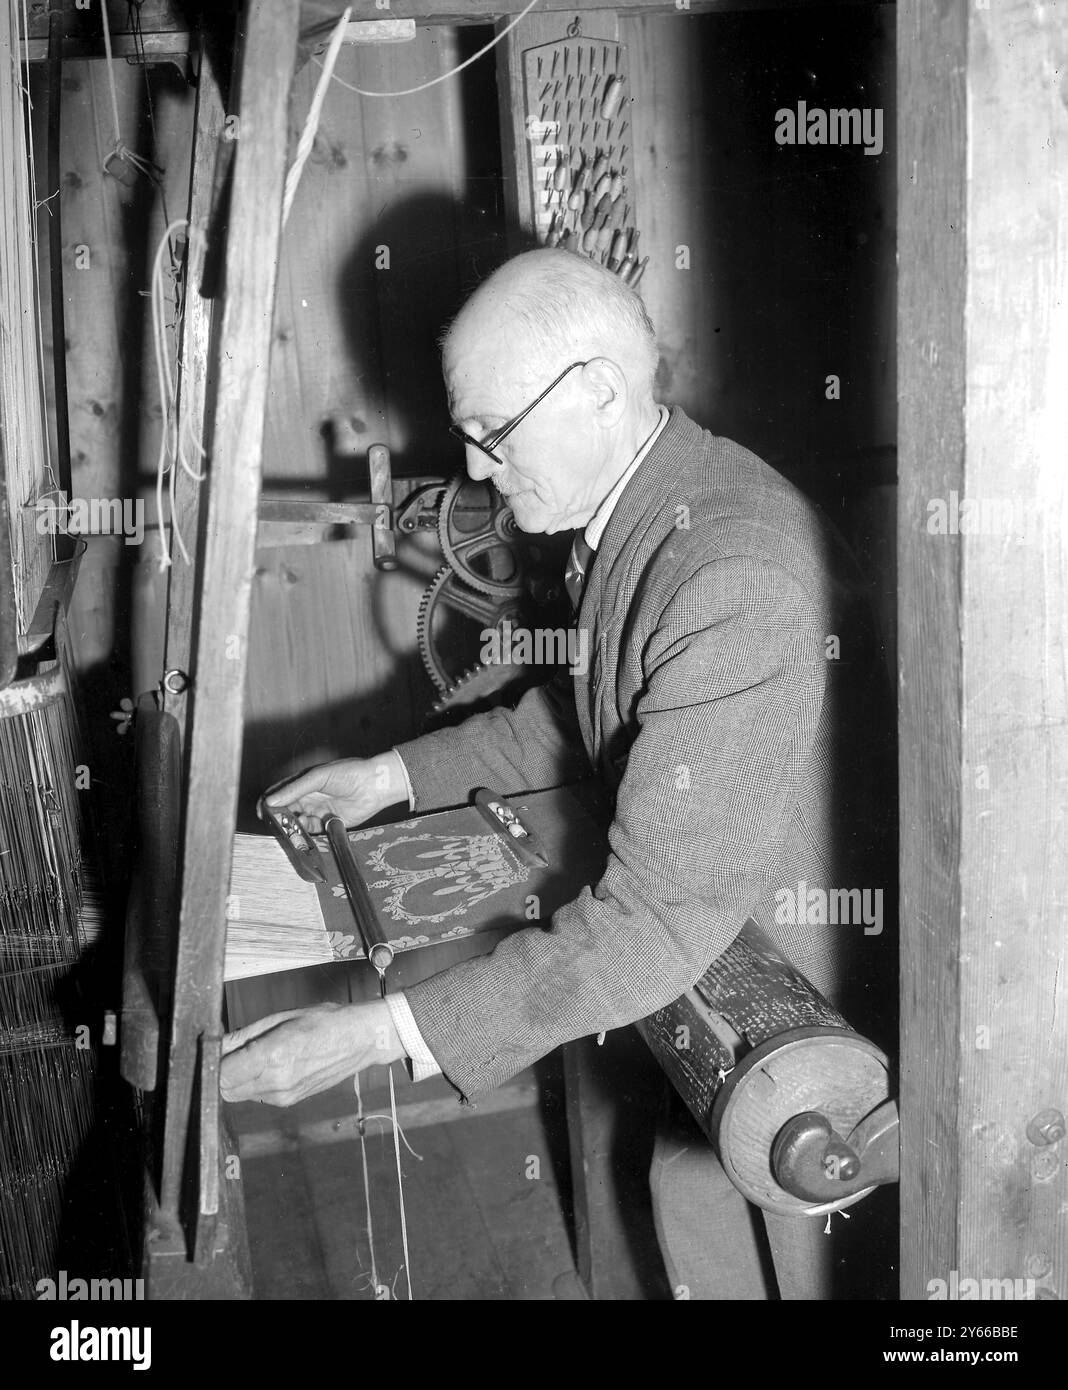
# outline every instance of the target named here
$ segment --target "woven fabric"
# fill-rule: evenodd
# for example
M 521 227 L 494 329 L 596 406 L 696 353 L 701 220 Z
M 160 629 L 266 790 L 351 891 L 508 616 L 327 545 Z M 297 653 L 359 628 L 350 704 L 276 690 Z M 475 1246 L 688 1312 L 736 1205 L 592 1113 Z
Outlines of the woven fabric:
M 882 674 L 860 587 L 836 536 L 817 510 L 781 476 L 741 446 L 706 433 L 677 410 L 625 489 L 601 540 L 578 618 L 590 633 L 590 670 L 530 691 L 517 703 L 398 747 L 411 778 L 418 811 L 459 803 L 478 785 L 513 795 L 595 775 L 616 800 L 609 860 L 602 880 L 555 914 L 548 930 L 535 925 L 509 936 L 490 956 L 464 962 L 405 991 L 416 1022 L 447 1077 L 466 1096 L 496 1086 L 563 1042 L 638 1020 L 677 998 L 695 982 L 751 916 L 808 977 L 864 1030 L 868 984 L 879 979 L 882 939 L 852 926 L 777 923 L 776 891 L 805 885 L 876 887 L 886 832 L 890 751 L 877 692 Z

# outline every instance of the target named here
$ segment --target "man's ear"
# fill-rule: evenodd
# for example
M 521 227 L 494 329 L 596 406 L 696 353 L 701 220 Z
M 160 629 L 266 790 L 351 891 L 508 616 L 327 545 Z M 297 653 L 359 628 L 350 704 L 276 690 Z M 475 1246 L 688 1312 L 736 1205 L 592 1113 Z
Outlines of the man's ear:
M 614 427 L 622 417 L 627 405 L 629 390 L 627 379 L 619 365 L 611 359 L 603 356 L 589 360 L 582 371 L 583 384 L 593 397 L 595 403 L 597 423 L 606 428 Z

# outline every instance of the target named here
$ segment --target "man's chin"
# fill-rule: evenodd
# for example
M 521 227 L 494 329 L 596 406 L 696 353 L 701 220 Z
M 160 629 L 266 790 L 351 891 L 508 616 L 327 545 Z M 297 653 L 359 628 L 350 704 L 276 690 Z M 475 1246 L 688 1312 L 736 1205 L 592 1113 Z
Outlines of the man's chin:
M 527 494 L 519 494 L 508 499 L 513 511 L 516 527 L 525 533 L 532 534 L 538 534 L 546 532 L 548 519 L 537 502 L 531 502 Z

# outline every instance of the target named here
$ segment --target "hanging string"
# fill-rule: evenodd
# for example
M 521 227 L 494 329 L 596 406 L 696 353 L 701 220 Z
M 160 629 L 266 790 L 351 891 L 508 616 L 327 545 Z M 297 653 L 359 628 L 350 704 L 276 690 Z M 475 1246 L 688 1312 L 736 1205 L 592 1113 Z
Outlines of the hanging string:
M 114 75 L 113 58 L 109 20 L 107 10 L 107 0 L 100 0 L 106 60 L 106 69 L 114 129 L 114 139 L 111 151 L 102 166 L 105 175 L 110 174 L 109 165 L 111 160 L 117 158 L 149 178 L 160 191 L 164 220 L 168 220 L 161 169 L 153 163 L 136 154 L 123 142 L 119 117 L 117 92 Z M 153 136 L 155 140 L 155 128 L 150 94 L 148 103 Z M 142 60 L 147 80 L 147 68 L 142 47 Z M 172 266 L 174 263 L 174 255 L 172 250 Z
M 116 86 L 114 78 L 112 49 L 109 19 L 107 9 L 107 0 L 100 0 L 107 72 L 115 136 L 115 151 L 119 150 L 122 145 Z
M 313 147 L 330 81 L 340 50 L 345 30 L 351 15 L 351 7 L 347 7 L 342 14 L 331 35 L 324 63 L 320 64 L 321 72 L 298 144 L 295 157 L 286 177 L 283 200 L 282 225 L 286 226 L 302 173 Z
M 354 1074 L 354 1087 L 357 1109 L 357 1126 L 361 1150 L 361 1154 L 366 1213 L 366 1226 L 371 1267 L 372 1286 L 377 1300 L 380 1289 L 374 1247 L 373 1227 L 370 1197 L 370 1187 L 366 1145 L 365 1118 L 363 1112 L 359 1073 Z
M 138 51 L 139 64 L 143 70 L 147 110 L 153 150 L 158 153 L 160 146 L 154 115 L 154 107 L 141 16 L 143 0 L 128 0 L 127 8 Z M 162 215 L 165 224 L 171 222 L 166 199 L 163 177 L 156 177 L 160 194 Z M 151 168 L 157 176 L 161 172 L 152 164 Z M 172 248 L 172 265 L 176 265 L 175 254 Z
M 361 1150 L 361 1160 L 366 1216 L 366 1227 L 371 1267 L 370 1276 L 376 1299 L 381 1298 L 384 1289 L 388 1289 L 395 1299 L 394 1289 L 380 1282 L 375 1251 L 366 1142 L 366 1124 L 374 1119 L 390 1123 L 393 1131 L 403 1255 L 403 1270 L 405 1274 L 409 1301 L 413 1299 L 400 1147 L 402 1141 L 414 1158 L 421 1162 L 423 1157 L 416 1153 L 407 1139 L 398 1119 L 393 1072 L 389 1067 L 390 1113 L 364 1113 L 358 1072 L 354 1076 L 354 1089 L 357 1111 L 357 1129 Z M 393 1287 L 402 1270 L 398 1270 L 393 1282 Z
M 412 1290 L 403 1183 L 400 1148 L 399 1125 L 397 1119 L 396 1100 L 392 1064 L 389 1069 L 390 1111 L 393 1124 L 393 1131 L 398 1189 L 398 1193 L 405 1275 L 409 1302 L 413 1299 Z
M 478 60 L 490 51 L 512 31 L 539 2 L 539 0 L 530 0 L 525 8 L 498 34 L 472 56 L 443 74 L 411 88 L 392 91 L 376 91 L 362 89 L 344 81 L 333 73 L 332 79 L 346 89 L 366 97 L 397 97 L 410 95 L 424 91 L 450 79 Z M 313 58 L 317 65 L 324 69 L 326 65 Z
M 380 1121 L 394 1126 L 399 1133 L 401 1140 L 412 1157 L 421 1162 L 423 1161 L 423 1156 L 417 1153 L 412 1147 L 399 1121 L 389 1114 L 373 1112 L 364 1116 L 365 1121 Z
M 169 474 L 170 529 L 173 540 L 186 564 L 191 562 L 177 521 L 176 498 L 177 464 L 195 484 L 203 481 L 205 476 L 194 468 L 187 455 L 187 447 L 191 447 L 203 459 L 205 452 L 198 440 L 187 434 L 188 420 L 182 420 L 180 427 L 176 417 L 177 391 L 174 368 L 171 363 L 165 318 L 165 302 L 163 256 L 169 249 L 172 235 L 188 227 L 187 219 L 177 219 L 166 227 L 158 243 L 153 262 L 150 295 L 152 318 L 152 334 L 162 418 L 156 474 L 156 499 L 160 570 L 166 569 L 172 562 L 164 536 L 163 484 L 165 476 Z M 196 234 L 195 229 L 189 229 L 190 242 Z M 176 335 L 179 326 L 177 322 L 173 325 Z

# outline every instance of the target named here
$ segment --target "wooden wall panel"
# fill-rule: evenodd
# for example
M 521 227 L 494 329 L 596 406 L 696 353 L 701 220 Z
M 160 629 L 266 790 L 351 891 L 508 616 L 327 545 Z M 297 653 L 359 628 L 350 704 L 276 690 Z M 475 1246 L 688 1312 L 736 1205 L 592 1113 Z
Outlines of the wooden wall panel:
M 144 498 L 147 532 L 140 549 L 106 538 L 92 538 L 74 598 L 72 628 L 82 667 L 95 672 L 104 704 L 137 692 L 131 686 L 132 645 L 131 566 L 155 551 L 153 479 L 160 424 L 159 400 L 149 335 L 148 287 L 152 253 L 165 224 L 159 196 L 149 180 L 139 176 L 129 188 L 101 169 L 115 139 L 107 66 L 101 61 L 74 60 L 64 64 L 61 112 L 61 185 L 59 191 L 63 225 L 67 371 L 74 494 L 83 498 Z M 172 218 L 185 213 L 192 91 L 172 66 L 150 69 L 158 143 L 154 158 L 165 169 L 164 188 Z M 137 154 L 152 158 L 144 71 L 116 60 L 112 69 L 122 137 Z M 38 224 L 42 252 L 41 284 L 48 363 L 53 353 L 47 256 L 47 209 L 41 208 Z M 31 92 L 37 112 L 46 105 L 45 67 L 37 64 L 30 69 Z M 44 125 L 34 126 L 39 198 L 51 194 L 42 184 L 45 163 Z M 51 416 L 55 409 L 50 366 L 46 373 Z
M 361 97 L 334 82 L 283 240 L 264 459 L 264 490 L 268 495 L 352 499 L 367 493 L 366 451 L 373 442 L 389 445 L 396 475 L 448 475 L 462 465 L 462 452 L 450 436 L 436 338 L 469 291 L 504 254 L 499 149 L 494 128 L 476 116 L 494 90 L 492 61 L 417 94 L 385 100 Z M 250 825 L 255 799 L 268 785 L 316 763 L 343 756 L 368 755 L 416 733 L 435 695 L 416 650 L 416 620 L 420 595 L 441 560 L 433 543 L 400 542 L 398 571 L 388 574 L 373 569 L 369 528 L 352 527 L 346 539 L 259 550 L 254 576 L 241 803 L 242 824 Z M 336 72 L 344 81 L 374 91 L 414 87 L 444 72 L 486 41 L 485 30 L 420 29 L 415 43 L 342 52 Z M 249 1020 L 277 1008 L 313 1002 L 333 990 L 363 995 L 371 986 L 358 972 L 314 970 L 227 988 L 231 1020 Z M 310 63 L 297 77 L 290 116 L 291 142 L 295 143 L 320 70 Z
M 1068 115 L 1054 75 L 1063 65 L 1068 42 L 1063 13 L 1015 0 L 991 7 L 936 7 L 910 0 L 898 6 L 902 120 L 900 161 L 901 617 L 903 1295 L 926 1299 L 934 1279 L 1034 1279 L 1030 1297 L 1063 1299 L 1068 1291 L 1068 1185 L 1063 1118 L 1068 1108 L 1068 1012 L 1065 1008 L 1065 886 L 1068 876 L 1062 793 L 1068 777 L 1065 556 L 1068 335 L 1068 231 L 1051 209 L 1064 197 Z M 951 522 L 956 501 L 999 507 L 983 530 Z M 946 509 L 949 533 L 930 528 L 939 504 Z
M 894 444 L 894 142 L 893 5 L 688 17 L 676 14 L 621 16 L 620 32 L 631 53 L 638 206 L 644 253 L 651 257 L 641 289 L 661 335 L 661 390 L 707 427 L 742 441 L 821 499 L 894 480 L 874 451 Z M 871 157 L 858 147 L 781 146 L 775 142 L 775 112 L 801 100 L 812 106 L 868 106 L 883 111 L 883 153 Z M 826 399 L 826 375 L 841 376 L 841 400 Z M 676 268 L 676 248 L 688 249 L 690 269 Z
M 366 449 L 375 442 L 389 445 L 399 474 L 452 472 L 463 460 L 449 437 L 437 346 L 438 334 L 471 288 L 502 252 L 493 194 L 471 163 L 473 107 L 492 82 L 492 65 L 478 64 L 467 73 L 418 93 L 386 99 L 363 98 L 335 82 L 331 85 L 311 159 L 306 167 L 284 238 L 268 420 L 265 491 L 280 492 L 299 482 L 315 495 L 342 498 L 366 486 Z M 446 29 L 420 29 L 414 42 L 341 51 L 336 77 L 367 90 L 395 91 L 415 87 L 449 70 L 485 36 Z M 320 69 L 309 62 L 298 76 L 291 113 L 291 136 L 297 140 Z

